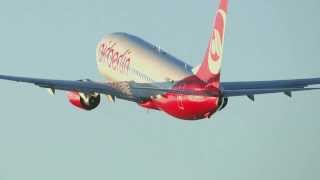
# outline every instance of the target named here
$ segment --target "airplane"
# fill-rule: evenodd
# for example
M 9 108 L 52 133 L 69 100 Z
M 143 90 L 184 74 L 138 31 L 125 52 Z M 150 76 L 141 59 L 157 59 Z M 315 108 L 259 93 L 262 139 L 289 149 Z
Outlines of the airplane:
M 96 82 L 89 79 L 72 81 L 73 80 L 66 80 L 44 79 L 14 76 L 0 75 L 0 79 L 19 82 L 30 83 L 49 90 L 52 95 L 57 90 L 67 91 L 67 98 L 71 104 L 83 110 L 89 111 L 94 109 L 100 104 L 101 96 L 105 96 L 110 100 L 114 102 L 116 98 L 133 102 L 144 108 L 154 110 L 162 111 L 176 118 L 184 120 L 199 120 L 209 118 L 226 107 L 230 98 L 240 96 L 247 97 L 254 102 L 256 95 L 278 93 L 283 93 L 291 98 L 292 92 L 301 91 L 319 90 L 320 88 L 314 86 L 320 84 L 320 78 L 262 81 L 220 82 L 227 12 L 228 8 L 228 0 L 221 0 L 215 16 L 209 41 L 202 63 L 199 66 L 193 67 L 146 41 L 136 36 L 126 33 L 119 32 L 108 35 L 99 42 L 96 49 L 96 60 L 98 69 L 107 82 Z

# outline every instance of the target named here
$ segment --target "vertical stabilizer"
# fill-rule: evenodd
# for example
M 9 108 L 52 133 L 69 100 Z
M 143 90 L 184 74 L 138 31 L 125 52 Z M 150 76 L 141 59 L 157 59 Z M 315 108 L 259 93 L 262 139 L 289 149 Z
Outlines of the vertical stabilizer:
M 196 71 L 195 73 L 200 79 L 217 88 L 219 88 L 220 84 L 220 74 L 223 56 L 224 36 L 225 34 L 226 20 L 228 5 L 228 0 L 220 0 L 220 4 L 218 9 L 216 15 L 213 28 L 206 53 L 202 63 Z

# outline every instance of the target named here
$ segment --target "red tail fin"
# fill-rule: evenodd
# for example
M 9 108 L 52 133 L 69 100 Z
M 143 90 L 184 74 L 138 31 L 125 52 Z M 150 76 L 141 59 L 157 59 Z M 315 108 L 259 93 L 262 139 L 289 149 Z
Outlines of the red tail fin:
M 217 88 L 219 88 L 220 84 L 220 75 L 221 67 L 223 56 L 223 52 L 224 38 L 226 23 L 226 18 L 228 6 L 228 0 L 220 0 L 220 3 L 219 8 L 216 15 L 213 30 L 209 43 L 203 62 L 199 67 L 199 68 L 196 72 L 196 74 L 200 79 Z

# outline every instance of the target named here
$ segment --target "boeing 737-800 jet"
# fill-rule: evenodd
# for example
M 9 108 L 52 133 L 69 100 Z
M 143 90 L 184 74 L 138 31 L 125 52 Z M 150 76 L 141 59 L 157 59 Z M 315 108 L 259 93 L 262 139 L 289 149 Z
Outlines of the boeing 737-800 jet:
M 20 82 L 31 83 L 41 87 L 49 89 L 52 94 L 57 90 L 67 91 L 69 101 L 75 106 L 84 110 L 91 110 L 96 108 L 100 103 L 101 95 L 105 95 L 112 100 L 116 98 L 131 101 L 136 103 L 144 108 L 162 111 L 177 118 L 187 120 L 197 120 L 211 117 L 216 112 L 221 110 L 226 107 L 229 98 L 237 96 L 245 96 L 253 100 L 255 96 L 260 94 L 281 93 L 291 97 L 293 91 L 307 91 L 320 89 L 311 85 L 320 84 L 320 78 L 270 81 L 238 82 L 220 82 L 220 75 L 223 56 L 223 51 L 227 12 L 228 4 L 228 0 L 220 0 L 220 4 L 213 25 L 213 30 L 210 37 L 208 46 L 205 53 L 202 64 L 194 68 L 180 60 L 136 36 L 125 33 L 114 33 L 107 36 L 98 43 L 96 51 L 96 60 L 99 71 L 107 81 L 106 83 L 87 80 L 72 81 L 64 80 L 43 79 L 0 75 L 0 79 Z

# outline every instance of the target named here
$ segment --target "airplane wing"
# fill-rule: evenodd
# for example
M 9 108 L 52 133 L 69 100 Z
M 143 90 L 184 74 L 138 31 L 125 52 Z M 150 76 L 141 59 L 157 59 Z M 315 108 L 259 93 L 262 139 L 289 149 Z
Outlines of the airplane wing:
M 75 81 L 65 80 L 41 79 L 37 78 L 22 77 L 14 76 L 0 75 L 0 79 L 19 82 L 30 83 L 39 86 L 39 87 L 51 89 L 53 91 L 57 90 L 70 91 L 75 91 L 85 93 L 98 93 L 116 96 L 116 97 L 127 100 L 134 101 L 136 100 L 136 98 L 128 93 L 125 92 L 125 84 L 119 84 L 101 83 L 95 82 L 88 80 L 79 80 Z M 119 88 L 122 87 L 122 89 Z
M 268 81 L 237 82 L 227 82 L 221 83 L 221 92 L 212 92 L 208 90 L 187 90 L 173 89 L 165 83 L 139 83 L 128 81 L 103 83 L 95 82 L 88 80 L 77 80 L 79 81 L 62 80 L 44 79 L 23 77 L 0 75 L 0 79 L 19 82 L 30 83 L 40 87 L 50 89 L 53 91 L 57 90 L 70 91 L 75 91 L 85 93 L 97 93 L 115 96 L 117 98 L 136 102 L 166 93 L 171 93 L 187 95 L 215 97 L 224 97 L 247 96 L 252 100 L 254 100 L 254 96 L 260 94 L 283 93 L 290 97 L 292 96 L 292 92 L 301 91 L 320 90 L 320 87 L 309 87 L 313 85 L 320 85 L 320 78 L 288 80 Z
M 319 90 L 320 86 L 316 87 L 316 85 L 320 85 L 320 78 L 313 78 L 311 79 L 300 79 L 288 80 L 266 81 L 262 81 L 240 82 L 229 82 L 221 83 L 221 93 L 223 97 L 246 96 L 247 96 L 252 100 L 254 100 L 254 96 L 256 95 L 263 94 L 280 93 L 284 93 L 286 95 L 290 97 L 292 96 L 292 92 L 298 91 L 302 91 Z
M 117 98 L 135 102 L 138 102 L 145 99 L 166 93 L 172 93 L 188 95 L 209 96 L 219 96 L 219 94 L 214 94 L 207 91 L 201 91 L 183 90 L 171 89 L 168 83 L 138 83 L 131 81 L 101 83 L 88 80 L 79 80 L 75 81 L 69 80 L 63 80 L 45 79 L 13 76 L 0 75 L 0 79 L 12 81 L 28 83 L 36 85 L 40 87 L 50 89 L 52 93 L 56 90 L 71 91 L 86 93 L 96 93 L 115 96 Z

